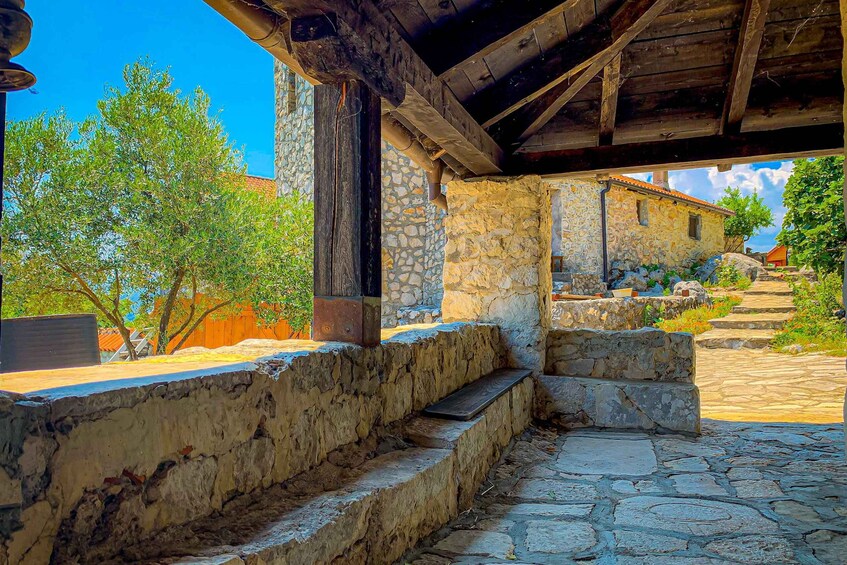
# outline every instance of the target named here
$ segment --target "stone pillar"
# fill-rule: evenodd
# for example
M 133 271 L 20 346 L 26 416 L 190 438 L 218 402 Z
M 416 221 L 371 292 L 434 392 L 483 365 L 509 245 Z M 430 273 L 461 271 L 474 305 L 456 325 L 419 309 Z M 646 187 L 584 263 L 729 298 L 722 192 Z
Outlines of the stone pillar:
M 495 177 L 449 183 L 447 194 L 450 212 L 445 221 L 447 238 L 443 276 L 444 283 L 443 318 L 445 322 L 462 320 L 494 323 L 500 326 L 503 338 L 508 347 L 509 363 L 512 367 L 532 369 L 536 374 L 543 371 L 546 339 L 551 321 L 551 234 L 552 228 L 550 187 L 537 176 Z

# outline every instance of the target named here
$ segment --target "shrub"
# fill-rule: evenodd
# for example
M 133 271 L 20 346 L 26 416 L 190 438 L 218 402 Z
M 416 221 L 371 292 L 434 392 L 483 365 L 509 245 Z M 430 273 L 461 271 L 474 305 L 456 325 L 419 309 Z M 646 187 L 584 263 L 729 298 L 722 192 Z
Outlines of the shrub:
M 745 290 L 749 288 L 752 283 L 751 279 L 742 274 L 734 264 L 730 263 L 721 263 L 716 270 L 717 281 L 714 285 L 723 288 L 733 288 L 741 290 Z
M 817 351 L 839 356 L 847 354 L 847 339 L 843 315 L 842 290 L 842 282 L 839 274 L 830 274 L 825 276 L 816 284 L 811 283 L 803 277 L 791 282 L 793 293 L 793 302 L 797 309 L 795 316 L 786 323 L 782 331 L 778 332 L 773 342 L 774 348 L 780 350 L 791 345 L 801 345 L 804 352 Z

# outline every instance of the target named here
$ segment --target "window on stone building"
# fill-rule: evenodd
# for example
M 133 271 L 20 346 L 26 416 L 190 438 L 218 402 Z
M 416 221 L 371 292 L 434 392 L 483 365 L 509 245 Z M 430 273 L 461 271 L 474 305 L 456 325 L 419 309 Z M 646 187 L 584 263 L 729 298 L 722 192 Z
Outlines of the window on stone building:
M 701 240 L 701 216 L 696 214 L 689 214 L 688 234 L 691 239 Z
M 286 94 L 287 100 L 287 113 L 292 114 L 296 111 L 297 105 L 297 95 L 296 91 L 297 85 L 297 75 L 292 71 L 288 69 L 287 74 Z
M 638 220 L 640 225 L 645 226 L 649 226 L 648 201 L 645 199 L 641 199 L 636 202 Z

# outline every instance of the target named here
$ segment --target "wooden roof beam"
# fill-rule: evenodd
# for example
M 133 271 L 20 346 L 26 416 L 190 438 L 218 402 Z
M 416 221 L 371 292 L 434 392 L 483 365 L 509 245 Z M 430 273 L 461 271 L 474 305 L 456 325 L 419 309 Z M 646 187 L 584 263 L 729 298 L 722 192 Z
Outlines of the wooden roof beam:
M 502 172 L 503 150 L 467 111 L 449 89 L 445 87 L 387 19 L 384 13 L 370 0 L 360 0 L 354 4 L 346 0 L 265 0 L 270 7 L 291 18 L 291 40 L 292 54 L 307 74 L 324 83 L 339 82 L 350 79 L 360 79 L 381 96 L 389 107 L 476 175 L 496 174 Z
M 546 123 L 601 70 L 612 62 L 635 37 L 666 9 L 672 0 L 626 0 L 611 16 L 605 14 L 557 47 L 553 53 L 560 54 L 530 64 L 471 99 L 467 107 L 487 127 L 525 106 L 524 111 L 514 117 L 511 123 L 500 129 L 499 139 L 505 142 L 524 141 L 533 135 Z
M 722 118 L 721 133 L 738 133 L 741 129 L 741 125 L 747 105 L 753 77 L 764 32 L 770 0 L 746 0 L 738 41 Z
M 552 177 L 577 177 L 608 173 L 618 174 L 648 172 L 658 169 L 676 169 L 710 167 L 724 164 L 769 161 L 843 154 L 844 140 L 843 124 L 827 124 L 775 130 L 671 140 L 531 153 L 517 153 L 507 162 L 506 175 L 536 174 Z
M 599 141 L 600 145 L 611 145 L 613 141 L 620 83 L 621 56 L 619 53 L 603 70 L 602 93 L 600 111 L 600 124 Z
M 449 74 L 453 69 L 473 60 L 477 60 L 491 53 L 516 38 L 528 33 L 540 24 L 560 14 L 577 3 L 580 0 L 485 0 L 478 5 L 463 13 L 457 18 L 448 20 L 447 24 L 413 40 L 413 44 L 419 54 L 436 75 L 443 76 Z

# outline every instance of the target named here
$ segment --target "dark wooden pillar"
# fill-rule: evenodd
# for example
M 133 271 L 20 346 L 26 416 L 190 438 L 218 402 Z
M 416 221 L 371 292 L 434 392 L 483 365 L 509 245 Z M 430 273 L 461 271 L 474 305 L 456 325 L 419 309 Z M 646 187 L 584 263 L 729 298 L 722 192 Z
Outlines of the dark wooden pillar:
M 319 85 L 315 87 L 315 177 L 314 181 L 315 227 L 313 339 L 320 341 L 341 341 L 372 347 L 380 342 L 382 278 L 381 270 L 381 195 L 380 100 L 363 82 L 351 81 L 341 84 Z

